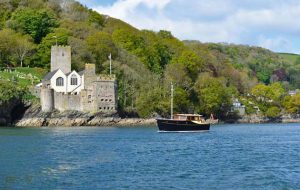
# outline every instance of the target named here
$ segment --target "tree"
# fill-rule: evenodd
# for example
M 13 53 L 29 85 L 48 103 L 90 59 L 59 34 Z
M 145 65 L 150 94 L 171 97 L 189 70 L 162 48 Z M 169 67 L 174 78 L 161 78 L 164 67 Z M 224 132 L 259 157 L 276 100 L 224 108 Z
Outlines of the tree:
M 108 57 L 111 53 L 113 58 L 117 56 L 117 50 L 114 43 L 113 42 L 111 37 L 108 33 L 104 32 L 98 32 L 90 36 L 86 39 L 86 43 L 88 48 L 92 53 L 93 54 L 96 61 L 98 70 L 101 69 L 102 69 L 102 65 L 104 61 L 108 60 Z
M 27 8 L 28 9 L 20 9 L 14 12 L 12 16 L 11 20 L 9 23 L 9 27 L 25 34 L 29 34 L 34 40 L 35 43 L 40 43 L 43 37 L 44 37 L 48 34 L 53 31 L 54 28 L 58 26 L 58 24 L 56 20 L 53 15 L 49 12 L 45 10 L 35 10 Z
M 285 91 L 281 84 L 279 83 L 274 83 L 271 85 L 259 84 L 255 86 L 251 89 L 251 93 L 255 102 L 256 102 L 262 112 L 267 114 L 267 110 L 274 106 L 279 107 L 281 107 Z
M 192 88 L 192 80 L 188 74 L 185 68 L 185 66 L 179 63 L 173 63 L 167 65 L 164 73 L 165 84 L 167 87 L 168 88 L 172 81 L 176 86 L 181 88 L 187 91 L 190 91 Z
M 280 108 L 276 107 L 277 106 L 273 106 L 269 108 L 268 108 L 266 112 L 266 116 L 272 119 L 274 119 L 278 117 L 279 117 L 281 111 Z
M 53 33 L 49 33 L 46 37 L 44 37 L 42 41 L 37 47 L 37 52 L 34 57 L 33 64 L 33 66 L 42 67 L 42 68 L 46 68 L 48 67 L 50 62 L 51 46 L 55 45 L 57 41 L 58 46 L 59 45 L 67 45 L 68 43 L 68 39 L 70 35 L 70 31 L 66 30 L 68 29 L 60 28 L 56 28 Z
M 217 115 L 220 116 L 224 115 L 230 109 L 232 104 L 231 101 L 232 93 L 231 95 L 232 90 L 224 85 L 221 78 L 217 78 L 211 77 L 208 73 L 204 73 L 200 75 L 199 76 L 195 84 L 194 89 L 197 95 L 199 100 L 199 104 L 197 107 L 198 111 L 207 115 L 209 115 L 212 113 Z
M 20 62 L 20 66 L 23 67 L 23 62 L 24 60 L 35 47 L 35 45 L 31 42 L 29 37 L 25 36 L 18 35 L 16 43 L 16 46 L 14 51 L 18 58 Z
M 174 60 L 179 62 L 177 63 L 183 64 L 187 70 L 187 71 L 191 77 L 191 78 L 195 80 L 198 74 L 198 73 L 202 71 L 204 67 L 204 65 L 201 58 L 196 54 L 192 51 L 188 50 L 184 50 L 186 51 L 183 51 L 180 57 L 176 60 Z
M 5 30 L 0 30 L 0 64 L 5 64 L 6 66 L 11 65 L 13 64 L 11 62 L 12 58 L 12 54 L 14 51 L 15 46 L 16 48 L 16 34 L 13 30 L 7 29 L 3 29 Z
M 285 97 L 283 103 L 285 108 L 288 113 L 295 114 L 299 114 L 300 112 L 300 93 L 297 93 L 297 94 L 293 96 L 289 96 L 289 95 Z

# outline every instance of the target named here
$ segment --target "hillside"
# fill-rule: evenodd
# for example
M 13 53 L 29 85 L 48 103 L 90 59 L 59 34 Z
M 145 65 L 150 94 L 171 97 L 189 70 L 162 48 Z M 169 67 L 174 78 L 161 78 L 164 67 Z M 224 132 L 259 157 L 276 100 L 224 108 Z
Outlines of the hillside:
M 296 61 L 300 60 L 300 55 L 296 54 L 284 53 L 278 53 L 279 56 L 283 59 L 285 59 L 283 60 L 291 64 L 292 64 L 296 63 Z
M 257 84 L 262 83 L 268 85 L 279 84 L 278 88 L 282 89 L 281 95 L 286 94 L 286 90 L 300 88 L 300 65 L 290 56 L 275 53 L 263 48 L 240 45 L 226 44 L 204 43 L 193 41 L 180 41 L 169 32 L 162 30 L 157 32 L 146 30 L 139 30 L 124 22 L 98 13 L 74 1 L 68 0 L 9 0 L 0 2 L 0 67 L 24 67 L 44 69 L 49 69 L 51 46 L 56 44 L 63 45 L 70 45 L 72 49 L 72 69 L 82 70 L 85 63 L 96 63 L 97 73 L 108 73 L 108 56 L 111 52 L 113 59 L 113 71 L 118 77 L 119 113 L 127 116 L 136 115 L 143 117 L 148 117 L 157 114 L 166 116 L 169 112 L 169 86 L 172 81 L 175 85 L 175 112 L 200 112 L 206 115 L 213 113 L 222 118 L 229 116 L 233 97 L 244 97 L 246 103 L 256 101 L 266 115 L 269 108 L 284 109 L 283 100 L 273 101 L 274 96 L 268 97 L 274 102 L 267 105 L 261 103 L 256 99 L 259 94 L 249 97 L 245 96 L 254 90 Z M 254 105 L 249 105 L 247 112 L 252 114 Z M 19 81 L 18 85 L 32 85 Z M 2 74 L 1 80 L 6 77 Z

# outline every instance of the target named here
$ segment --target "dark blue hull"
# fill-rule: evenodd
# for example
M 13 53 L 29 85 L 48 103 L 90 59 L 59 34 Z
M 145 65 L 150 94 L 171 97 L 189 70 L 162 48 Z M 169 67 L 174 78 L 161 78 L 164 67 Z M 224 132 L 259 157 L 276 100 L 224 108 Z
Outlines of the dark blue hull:
M 180 131 L 203 131 L 208 130 L 210 129 L 210 125 L 209 123 L 205 123 L 201 124 L 195 123 L 191 121 L 170 120 L 168 119 L 157 119 L 157 124 L 160 132 L 161 131 L 175 131 L 173 132 Z

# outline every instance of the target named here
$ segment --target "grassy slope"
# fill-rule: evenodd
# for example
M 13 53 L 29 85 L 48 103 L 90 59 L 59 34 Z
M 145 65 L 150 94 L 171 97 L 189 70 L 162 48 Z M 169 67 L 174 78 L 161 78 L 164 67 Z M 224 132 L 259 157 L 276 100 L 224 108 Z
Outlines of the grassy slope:
M 300 57 L 300 55 L 296 54 L 284 53 L 278 53 L 278 55 L 286 61 L 292 64 L 296 62 L 295 61 Z
M 17 67 L 19 68 L 15 68 L 15 70 L 10 72 L 6 71 L 0 71 L 0 80 L 10 82 L 14 80 L 15 81 L 19 84 L 17 85 L 24 87 L 32 85 L 32 83 L 33 81 L 33 84 L 37 84 L 43 77 L 47 72 L 45 69 L 37 68 L 23 68 Z

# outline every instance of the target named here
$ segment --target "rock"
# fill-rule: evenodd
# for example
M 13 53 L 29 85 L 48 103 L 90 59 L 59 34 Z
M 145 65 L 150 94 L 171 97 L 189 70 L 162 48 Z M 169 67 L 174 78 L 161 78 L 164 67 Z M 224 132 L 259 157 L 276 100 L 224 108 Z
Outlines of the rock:
M 18 121 L 15 125 L 19 127 L 40 127 L 44 126 L 46 119 L 44 118 L 24 118 L 26 119 L 22 119 Z

